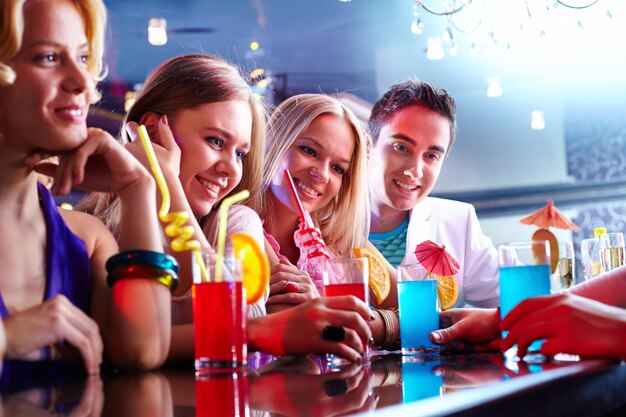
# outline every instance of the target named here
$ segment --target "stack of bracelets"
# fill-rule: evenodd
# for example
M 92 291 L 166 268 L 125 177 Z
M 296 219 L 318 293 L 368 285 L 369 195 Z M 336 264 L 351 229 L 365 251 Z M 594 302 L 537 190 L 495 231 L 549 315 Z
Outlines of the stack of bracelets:
M 380 350 L 396 350 L 399 348 L 400 338 L 400 334 L 398 312 L 398 308 L 393 308 L 391 309 L 378 309 L 374 310 L 380 315 L 384 325 L 385 334 L 383 343 L 379 346 L 374 346 L 375 349 Z
M 118 281 L 126 279 L 150 279 L 155 280 L 169 288 L 173 293 L 176 289 L 178 284 L 178 264 L 176 260 L 168 254 L 144 250 L 129 250 L 117 254 L 108 259 L 106 263 L 107 277 L 107 283 L 111 288 Z

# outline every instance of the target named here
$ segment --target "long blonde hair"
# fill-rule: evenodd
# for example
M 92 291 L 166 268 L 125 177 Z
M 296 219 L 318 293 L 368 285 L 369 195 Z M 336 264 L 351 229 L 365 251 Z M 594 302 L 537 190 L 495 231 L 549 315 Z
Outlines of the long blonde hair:
M 272 180 L 278 172 L 282 162 L 293 143 L 318 116 L 330 114 L 345 122 L 352 129 L 355 145 L 349 169 L 343 177 L 338 195 L 325 206 L 311 214 L 325 241 L 334 252 L 340 256 L 347 256 L 351 248 L 362 246 L 369 232 L 369 200 L 367 196 L 366 166 L 367 152 L 367 140 L 360 123 L 351 110 L 334 98 L 320 94 L 302 94 L 290 98 L 279 105 L 272 114 L 269 121 L 265 156 L 267 160 L 263 170 L 262 185 L 263 194 L 256 199 L 250 201 L 249 205 L 265 220 L 271 219 L 273 209 L 268 194 Z
M 24 22 L 24 6 L 27 0 L 3 0 L 0 4 L 0 87 L 14 83 L 15 77 L 15 72 L 6 62 L 12 59 L 19 51 L 22 45 Z M 107 18 L 106 9 L 102 0 L 71 0 L 83 18 L 85 29 L 85 34 L 88 40 L 90 53 L 87 62 L 87 68 L 94 81 L 100 81 L 103 77 L 104 32 Z
M 156 68 L 148 77 L 126 117 L 124 125 L 131 121 L 139 122 L 142 116 L 148 112 L 154 112 L 160 115 L 171 115 L 183 109 L 192 109 L 205 104 L 235 100 L 248 101 L 252 115 L 251 147 L 247 156 L 243 161 L 242 179 L 229 195 L 248 189 L 255 200 L 261 188 L 261 180 L 265 142 L 265 110 L 261 102 L 254 96 L 248 83 L 236 67 L 217 57 L 204 54 L 186 54 L 169 59 Z M 111 195 L 94 194 L 87 197 L 78 208 L 96 215 L 117 235 L 119 228 L 120 210 L 118 201 Z M 125 129 L 122 129 L 122 140 L 127 141 Z M 201 226 L 206 218 L 199 219 Z

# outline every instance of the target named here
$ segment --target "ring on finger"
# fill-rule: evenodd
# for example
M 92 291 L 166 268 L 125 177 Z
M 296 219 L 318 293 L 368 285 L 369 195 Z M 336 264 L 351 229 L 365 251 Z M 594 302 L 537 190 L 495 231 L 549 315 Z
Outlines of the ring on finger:
M 345 339 L 346 332 L 344 328 L 340 326 L 329 326 L 324 327 L 322 334 L 322 338 L 326 340 L 333 341 L 344 341 Z
M 299 287 L 298 283 L 291 281 L 287 281 L 284 287 L 284 292 L 287 293 L 298 293 L 299 291 Z

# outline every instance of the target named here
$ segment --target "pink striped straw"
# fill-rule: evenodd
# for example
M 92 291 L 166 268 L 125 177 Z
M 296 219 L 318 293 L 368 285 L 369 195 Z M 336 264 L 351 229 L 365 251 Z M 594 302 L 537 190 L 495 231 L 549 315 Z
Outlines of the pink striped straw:
M 289 185 L 294 199 L 300 215 L 302 225 L 303 225 L 307 228 L 314 228 L 310 217 L 303 207 L 292 178 L 289 169 L 284 169 L 284 175 Z

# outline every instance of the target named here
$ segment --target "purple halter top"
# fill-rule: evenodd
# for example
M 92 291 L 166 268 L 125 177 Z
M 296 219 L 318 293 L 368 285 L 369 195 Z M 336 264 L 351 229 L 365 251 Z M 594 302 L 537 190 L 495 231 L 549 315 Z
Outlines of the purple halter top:
M 62 293 L 75 305 L 87 314 L 90 314 L 91 284 L 89 259 L 84 242 L 69 229 L 60 215 L 55 202 L 51 194 L 42 184 L 38 183 L 38 191 L 40 203 L 45 217 L 47 233 L 46 248 L 46 286 L 44 294 L 44 301 Z M 2 318 L 7 317 L 9 313 L 0 292 L 0 314 Z

